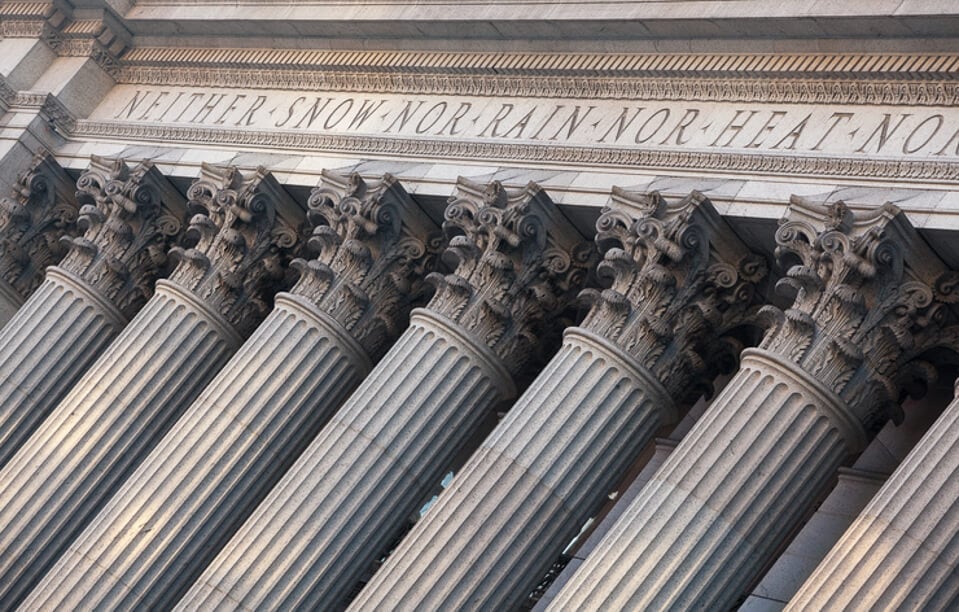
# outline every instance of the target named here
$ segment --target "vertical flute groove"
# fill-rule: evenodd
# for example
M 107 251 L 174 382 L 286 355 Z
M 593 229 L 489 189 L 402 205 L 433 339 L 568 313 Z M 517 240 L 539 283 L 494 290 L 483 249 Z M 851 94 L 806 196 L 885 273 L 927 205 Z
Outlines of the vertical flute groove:
M 0 510 L 0 549 L 5 550 L 0 563 L 0 606 L 11 607 L 18 604 L 157 442 L 221 366 L 235 346 L 235 338 L 224 336 L 220 321 L 211 322 L 208 314 L 175 290 L 159 290 L 75 386 L 0 473 L 0 493 L 7 502 Z
M 652 436 L 670 402 L 650 375 L 642 375 L 595 339 L 568 334 L 563 347 L 507 415 L 505 420 L 474 454 L 450 487 L 408 536 L 353 604 L 352 609 L 509 609 L 517 606 L 545 573 L 551 563 L 613 485 L 632 456 Z
M 464 441 L 479 427 L 483 414 L 501 400 L 497 384 L 475 356 L 440 333 L 431 318 L 421 317 L 415 321 L 235 535 L 180 602 L 178 609 L 214 609 L 218 607 L 322 608 L 339 607 L 373 560 L 437 483 Z
M 954 606 L 959 593 L 959 574 L 955 571 L 959 560 L 959 411 L 959 400 L 954 400 L 861 513 L 788 604 L 787 611 L 837 608 L 878 609 L 948 609 Z
M 90 299 L 86 290 L 76 285 L 82 281 L 52 270 L 46 279 L 14 317 L 0 332 L 0 370 L 4 375 L 0 380 L 0 467 L 6 464 L 119 332 L 123 324 L 119 313 L 107 311 L 104 303 Z
M 358 364 L 352 348 L 340 346 L 335 335 L 316 322 L 316 313 L 304 313 L 302 304 L 279 300 L 275 309 L 51 570 L 23 605 L 30 609 L 103 608 L 128 609 L 139 607 L 170 608 L 270 489 L 320 427 L 362 379 L 365 367 Z M 146 529 L 150 537 L 137 537 Z
M 824 485 L 849 450 L 835 420 L 824 414 L 821 402 L 826 398 L 817 394 L 803 378 L 784 376 L 762 354 L 754 353 L 701 421 L 697 423 L 554 600 L 550 610 L 599 609 L 727 608 L 732 605 L 757 568 L 789 533 L 789 516 L 804 512 L 814 498 L 806 492 Z

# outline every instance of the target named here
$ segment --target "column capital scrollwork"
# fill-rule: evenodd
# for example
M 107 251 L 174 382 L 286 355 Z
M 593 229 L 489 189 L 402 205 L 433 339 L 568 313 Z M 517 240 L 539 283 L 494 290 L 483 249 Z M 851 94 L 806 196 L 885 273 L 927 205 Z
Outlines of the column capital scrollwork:
M 597 333 L 627 352 L 640 366 L 652 373 L 676 402 L 689 401 L 710 390 L 711 381 L 723 370 L 735 364 L 741 345 L 728 333 L 752 320 L 759 308 L 760 284 L 766 280 L 768 267 L 764 258 L 750 251 L 737 237 L 704 195 L 694 192 L 677 202 L 667 203 L 658 193 L 634 194 L 617 188 L 597 221 L 596 243 L 604 256 L 597 269 L 599 276 L 609 281 L 608 289 L 586 289 L 582 297 L 592 305 L 581 327 Z
M 922 354 L 939 347 L 958 349 L 953 305 L 959 301 L 959 273 L 948 270 L 917 233 L 901 210 L 889 203 L 867 213 L 854 213 L 841 201 L 823 206 L 794 197 L 776 233 L 776 256 L 786 274 L 777 284 L 777 291 L 793 298 L 790 306 L 782 311 L 770 305 L 763 310 L 771 323 L 760 346 L 795 363 L 843 399 L 868 435 L 874 434 L 891 418 L 898 423 L 902 418 L 900 403 L 903 393 L 917 382 L 927 382 L 936 377 L 935 367 L 921 359 Z
M 534 183 L 516 191 L 508 191 L 497 181 L 484 185 L 460 178 L 445 210 L 443 228 L 450 240 L 442 259 L 454 270 L 450 274 L 432 273 L 427 278 L 436 288 L 436 293 L 427 307 L 460 325 L 492 350 L 514 376 L 526 374 L 529 367 L 542 357 L 544 339 L 555 337 L 560 330 L 554 319 L 572 304 L 595 260 L 595 249 L 563 215 L 544 191 Z
M 77 227 L 78 207 L 74 194 L 75 188 L 73 181 L 49 152 L 41 152 L 34 157 L 28 169 L 19 176 L 11 197 L 0 198 L 0 276 L 25 300 L 42 283 L 46 267 L 56 264 L 69 250 L 60 238 L 76 236 L 79 231 Z
M 170 251 L 178 262 L 169 280 L 188 290 L 220 314 L 242 335 L 248 335 L 271 310 L 273 295 L 287 285 L 286 265 L 289 257 L 300 243 L 299 227 L 279 213 L 297 206 L 268 170 L 260 167 L 246 177 L 235 167 L 219 167 L 203 163 L 200 177 L 189 187 L 187 206 L 190 218 L 186 234 L 189 247 L 178 246 Z
M 358 175 L 342 176 L 324 170 L 321 184 L 313 190 L 308 202 L 308 218 L 314 229 L 307 245 L 316 253 L 312 259 L 295 259 L 291 265 L 300 272 L 299 282 L 289 291 L 308 298 L 343 327 L 364 349 L 374 362 L 381 357 L 406 326 L 411 308 L 417 300 L 425 296 L 425 276 L 433 267 L 444 242 L 438 227 L 407 193 L 395 177 L 387 174 L 377 181 L 368 183 Z
M 62 238 L 70 250 L 59 266 L 77 275 L 104 296 L 129 318 L 152 296 L 155 281 L 168 271 L 168 251 L 180 236 L 185 210 L 183 198 L 162 174 L 149 162 L 142 162 L 132 169 L 122 160 L 93 156 L 88 168 L 77 181 L 78 225 L 82 232 L 79 236 Z

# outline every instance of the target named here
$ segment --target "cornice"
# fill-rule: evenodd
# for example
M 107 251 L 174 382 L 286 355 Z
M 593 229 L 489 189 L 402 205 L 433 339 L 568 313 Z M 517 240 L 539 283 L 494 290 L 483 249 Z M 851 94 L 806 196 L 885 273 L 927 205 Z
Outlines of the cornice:
M 712 172 L 790 176 L 887 179 L 902 183 L 916 181 L 959 184 L 959 164 L 943 161 L 892 159 L 858 159 L 847 157 L 712 152 L 692 150 L 637 149 L 585 146 L 573 146 L 445 140 L 330 135 L 297 132 L 263 131 L 159 125 L 126 124 L 115 122 L 78 120 L 71 136 L 223 145 L 260 147 L 278 149 L 388 156 L 392 158 L 419 157 L 442 159 L 485 160 L 494 159 L 522 163 L 554 163 L 569 166 L 576 165 L 627 168 L 708 170 Z

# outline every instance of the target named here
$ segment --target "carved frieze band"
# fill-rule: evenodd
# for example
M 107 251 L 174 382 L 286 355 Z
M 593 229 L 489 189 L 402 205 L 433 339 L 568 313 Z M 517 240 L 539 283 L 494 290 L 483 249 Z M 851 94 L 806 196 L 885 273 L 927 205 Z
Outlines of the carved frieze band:
M 818 77 L 814 80 L 800 73 L 776 77 L 759 74 L 747 79 L 738 74 L 725 76 L 699 76 L 686 73 L 675 76 L 665 76 L 659 73 L 639 77 L 566 75 L 561 77 L 541 75 L 427 73 L 350 70 L 332 71 L 293 69 L 182 66 L 168 67 L 124 65 L 116 75 L 120 83 L 151 85 L 229 87 L 370 93 L 383 92 L 417 94 L 575 98 L 650 100 L 845 104 L 953 105 L 959 103 L 959 83 L 950 80 L 910 81 L 887 79 L 842 79 Z
M 117 122 L 78 120 L 72 135 L 79 137 L 104 137 L 198 144 L 202 143 L 266 147 L 307 151 L 326 151 L 399 157 L 418 156 L 441 158 L 476 159 L 594 165 L 631 168 L 708 169 L 713 172 L 748 173 L 816 177 L 862 177 L 908 181 L 931 180 L 948 183 L 959 183 L 956 163 L 945 161 L 890 159 L 854 159 L 839 157 L 711 152 L 689 150 L 635 149 L 515 143 L 507 144 L 467 141 L 347 136 L 293 132 L 254 131 L 235 129 L 126 124 Z

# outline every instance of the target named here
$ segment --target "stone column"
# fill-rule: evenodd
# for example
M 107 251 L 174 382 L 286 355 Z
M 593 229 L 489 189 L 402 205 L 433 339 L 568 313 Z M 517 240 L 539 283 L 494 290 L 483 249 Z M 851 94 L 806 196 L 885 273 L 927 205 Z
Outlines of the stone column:
M 59 262 L 68 250 L 61 238 L 74 236 L 78 233 L 77 222 L 78 208 L 74 195 L 75 189 L 73 182 L 51 154 L 43 153 L 34 158 L 28 170 L 19 177 L 11 198 L 0 198 L 0 328 L 10 319 L 19 307 L 42 284 L 45 268 Z
M 444 227 L 451 236 L 447 257 L 455 273 L 429 276 L 439 289 L 427 308 L 415 311 L 408 329 L 179 603 L 181 609 L 208 609 L 214 607 L 328 608 L 343 606 L 360 579 L 436 487 L 490 411 L 515 396 L 514 378 L 533 360 L 556 317 L 570 303 L 593 252 L 543 192 L 534 186 L 508 195 L 496 182 L 483 193 L 482 187 L 461 180 L 458 194 L 446 208 Z
M 154 167 L 143 163 L 131 171 L 123 161 L 93 157 L 90 166 L 77 183 L 76 199 L 80 205 L 78 224 L 84 233 L 76 237 L 63 236 L 69 251 L 58 267 L 48 268 L 46 278 L 0 333 L 0 423 L 0 466 L 4 465 L 68 392 L 99 355 L 152 294 L 154 282 L 166 269 L 166 253 L 171 243 L 179 234 L 185 208 L 182 197 Z M 38 277 L 27 270 L 56 252 L 54 230 L 41 232 L 33 240 L 6 242 L 1 261 L 10 278 L 25 291 Z M 15 264 L 22 260 L 20 246 L 37 254 L 28 266 Z M 12 220 L 26 213 L 14 212 Z M 70 216 L 67 211 L 55 215 Z
M 302 276 L 289 294 L 280 294 L 273 311 L 54 567 L 22 606 L 27 609 L 99 608 L 171 608 L 259 503 L 328 419 L 358 385 L 407 324 L 411 305 L 423 292 L 425 270 L 431 266 L 441 243 L 438 228 L 391 176 L 369 186 L 356 176 L 350 179 L 326 173 L 310 199 L 310 217 L 316 225 L 310 244 L 318 251 L 315 259 L 294 261 Z
M 262 168 L 246 181 L 236 170 L 204 167 L 202 177 L 189 189 L 189 208 L 193 214 L 187 231 L 196 246 L 172 249 L 180 260 L 169 279 L 158 281 L 156 293 L 0 473 L 0 496 L 6 501 L 0 511 L 0 608 L 14 608 L 142 460 L 238 347 L 242 339 L 264 316 L 277 281 L 283 279 L 282 252 L 296 243 L 296 231 L 275 214 L 284 191 Z
M 787 610 L 860 609 L 949 609 L 954 607 L 959 593 L 959 576 L 956 551 L 959 544 L 959 399 L 955 399 L 906 458 L 790 601 Z
M 597 244 L 607 252 L 598 272 L 613 279 L 609 290 L 586 292 L 594 304 L 581 326 L 567 330 L 563 347 L 521 397 L 504 420 L 468 462 L 448 490 L 387 561 L 353 604 L 354 609 L 517 609 L 586 520 L 592 515 L 658 429 L 678 421 L 678 404 L 692 401 L 717 374 L 720 363 L 735 364 L 736 355 L 720 336 L 743 323 L 753 301 L 754 283 L 764 277 L 766 265 L 737 239 L 706 198 L 696 193 L 668 206 L 657 194 L 639 198 L 614 190 L 613 204 L 597 221 Z
M 725 609 L 733 607 L 793 530 L 848 454 L 859 452 L 890 416 L 898 417 L 900 390 L 932 372 L 916 357 L 938 343 L 955 282 L 898 209 L 889 204 L 857 219 L 840 203 L 828 208 L 806 204 L 796 199 L 776 235 L 779 262 L 792 264 L 778 287 L 794 291 L 793 305 L 783 313 L 769 306 L 763 310 L 771 324 L 759 348 L 745 350 L 740 370 L 552 603 L 549 609 L 661 609 L 666 607 Z

